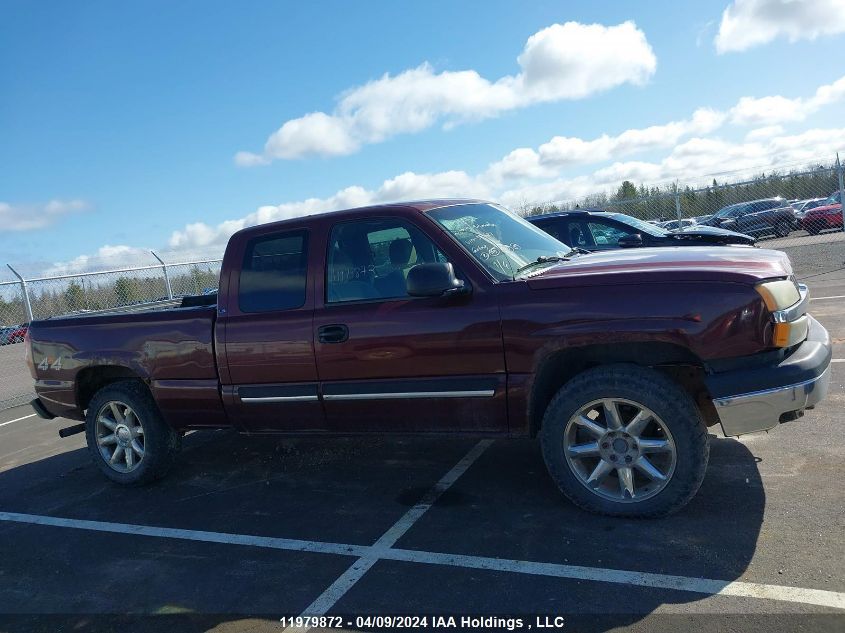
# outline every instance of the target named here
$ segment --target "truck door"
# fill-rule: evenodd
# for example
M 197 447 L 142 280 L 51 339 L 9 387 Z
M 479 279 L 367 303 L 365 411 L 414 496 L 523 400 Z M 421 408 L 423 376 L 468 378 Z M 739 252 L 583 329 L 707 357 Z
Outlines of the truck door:
M 223 398 L 231 419 L 243 429 L 255 432 L 317 430 L 326 428 L 319 396 L 313 342 L 314 290 L 309 281 L 308 260 L 311 238 L 309 231 L 303 227 L 257 233 L 243 244 L 228 282 L 227 300 L 221 307 L 217 328 L 223 328 L 226 371 L 222 371 Z
M 325 274 L 316 282 L 315 339 L 316 356 L 328 426 L 337 432 L 379 431 L 402 432 L 501 432 L 507 430 L 505 366 L 498 305 L 491 285 L 477 269 L 469 272 L 469 259 L 435 224 L 414 213 L 336 221 L 326 233 Z M 417 263 L 450 261 L 473 293 L 454 297 L 414 298 L 407 295 L 405 281 L 408 270 Z

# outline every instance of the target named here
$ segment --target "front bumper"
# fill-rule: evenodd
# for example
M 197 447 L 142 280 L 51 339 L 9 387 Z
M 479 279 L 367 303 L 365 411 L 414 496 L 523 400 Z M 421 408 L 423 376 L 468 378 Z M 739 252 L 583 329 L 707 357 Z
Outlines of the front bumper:
M 830 379 L 830 364 L 832 348 L 828 333 L 820 323 L 808 315 L 809 327 L 807 339 L 789 356 L 775 366 L 748 370 L 730 371 L 708 376 L 705 380 L 726 436 L 736 436 L 771 429 L 779 423 L 795 419 L 807 408 L 814 406 L 826 396 Z

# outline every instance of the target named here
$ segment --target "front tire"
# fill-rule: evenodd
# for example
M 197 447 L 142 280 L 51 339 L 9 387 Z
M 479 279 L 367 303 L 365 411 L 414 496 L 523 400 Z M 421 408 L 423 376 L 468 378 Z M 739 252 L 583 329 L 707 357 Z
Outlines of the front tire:
M 94 396 L 89 404 L 86 417 L 86 437 L 89 451 L 94 462 L 104 475 L 113 481 L 125 485 L 141 485 L 164 476 L 175 460 L 181 446 L 181 434 L 171 428 L 163 419 L 155 402 L 144 384 L 138 381 L 120 381 L 103 387 Z
M 655 370 L 633 365 L 612 365 L 593 369 L 578 375 L 562 387 L 547 407 L 540 433 L 542 452 L 549 473 L 564 495 L 581 508 L 605 515 L 636 518 L 648 518 L 665 516 L 679 510 L 695 495 L 703 480 L 709 456 L 709 436 L 698 409 L 689 394 L 663 374 Z

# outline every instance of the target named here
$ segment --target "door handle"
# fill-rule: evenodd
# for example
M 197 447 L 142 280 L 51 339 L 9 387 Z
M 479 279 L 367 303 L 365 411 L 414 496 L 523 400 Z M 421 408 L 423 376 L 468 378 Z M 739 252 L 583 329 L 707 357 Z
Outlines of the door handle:
M 326 325 L 318 328 L 318 342 L 326 344 L 346 342 L 349 336 L 349 331 L 347 326 L 343 324 L 334 324 L 332 325 Z

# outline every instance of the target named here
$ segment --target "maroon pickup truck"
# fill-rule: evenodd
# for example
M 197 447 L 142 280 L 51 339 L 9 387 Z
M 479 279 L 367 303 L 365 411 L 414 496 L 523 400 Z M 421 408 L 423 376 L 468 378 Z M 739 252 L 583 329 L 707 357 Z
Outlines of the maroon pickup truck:
M 662 516 L 683 506 L 698 490 L 708 462 L 708 427 L 719 425 L 728 437 L 759 431 L 799 418 L 826 395 L 831 348 L 827 331 L 807 313 L 808 289 L 795 282 L 787 255 L 771 250 L 725 247 L 666 248 L 581 254 L 497 205 L 478 201 L 449 200 L 396 204 L 324 214 L 248 228 L 233 235 L 225 252 L 216 305 L 172 307 L 144 313 L 68 317 L 32 322 L 27 351 L 38 397 L 32 404 L 43 418 L 61 417 L 85 421 L 63 432 L 85 432 L 94 463 L 111 479 L 124 485 L 146 482 L 163 475 L 176 456 L 185 430 L 231 427 L 246 433 L 319 434 L 432 434 L 539 439 L 549 473 L 565 495 L 582 508 L 618 516 Z

